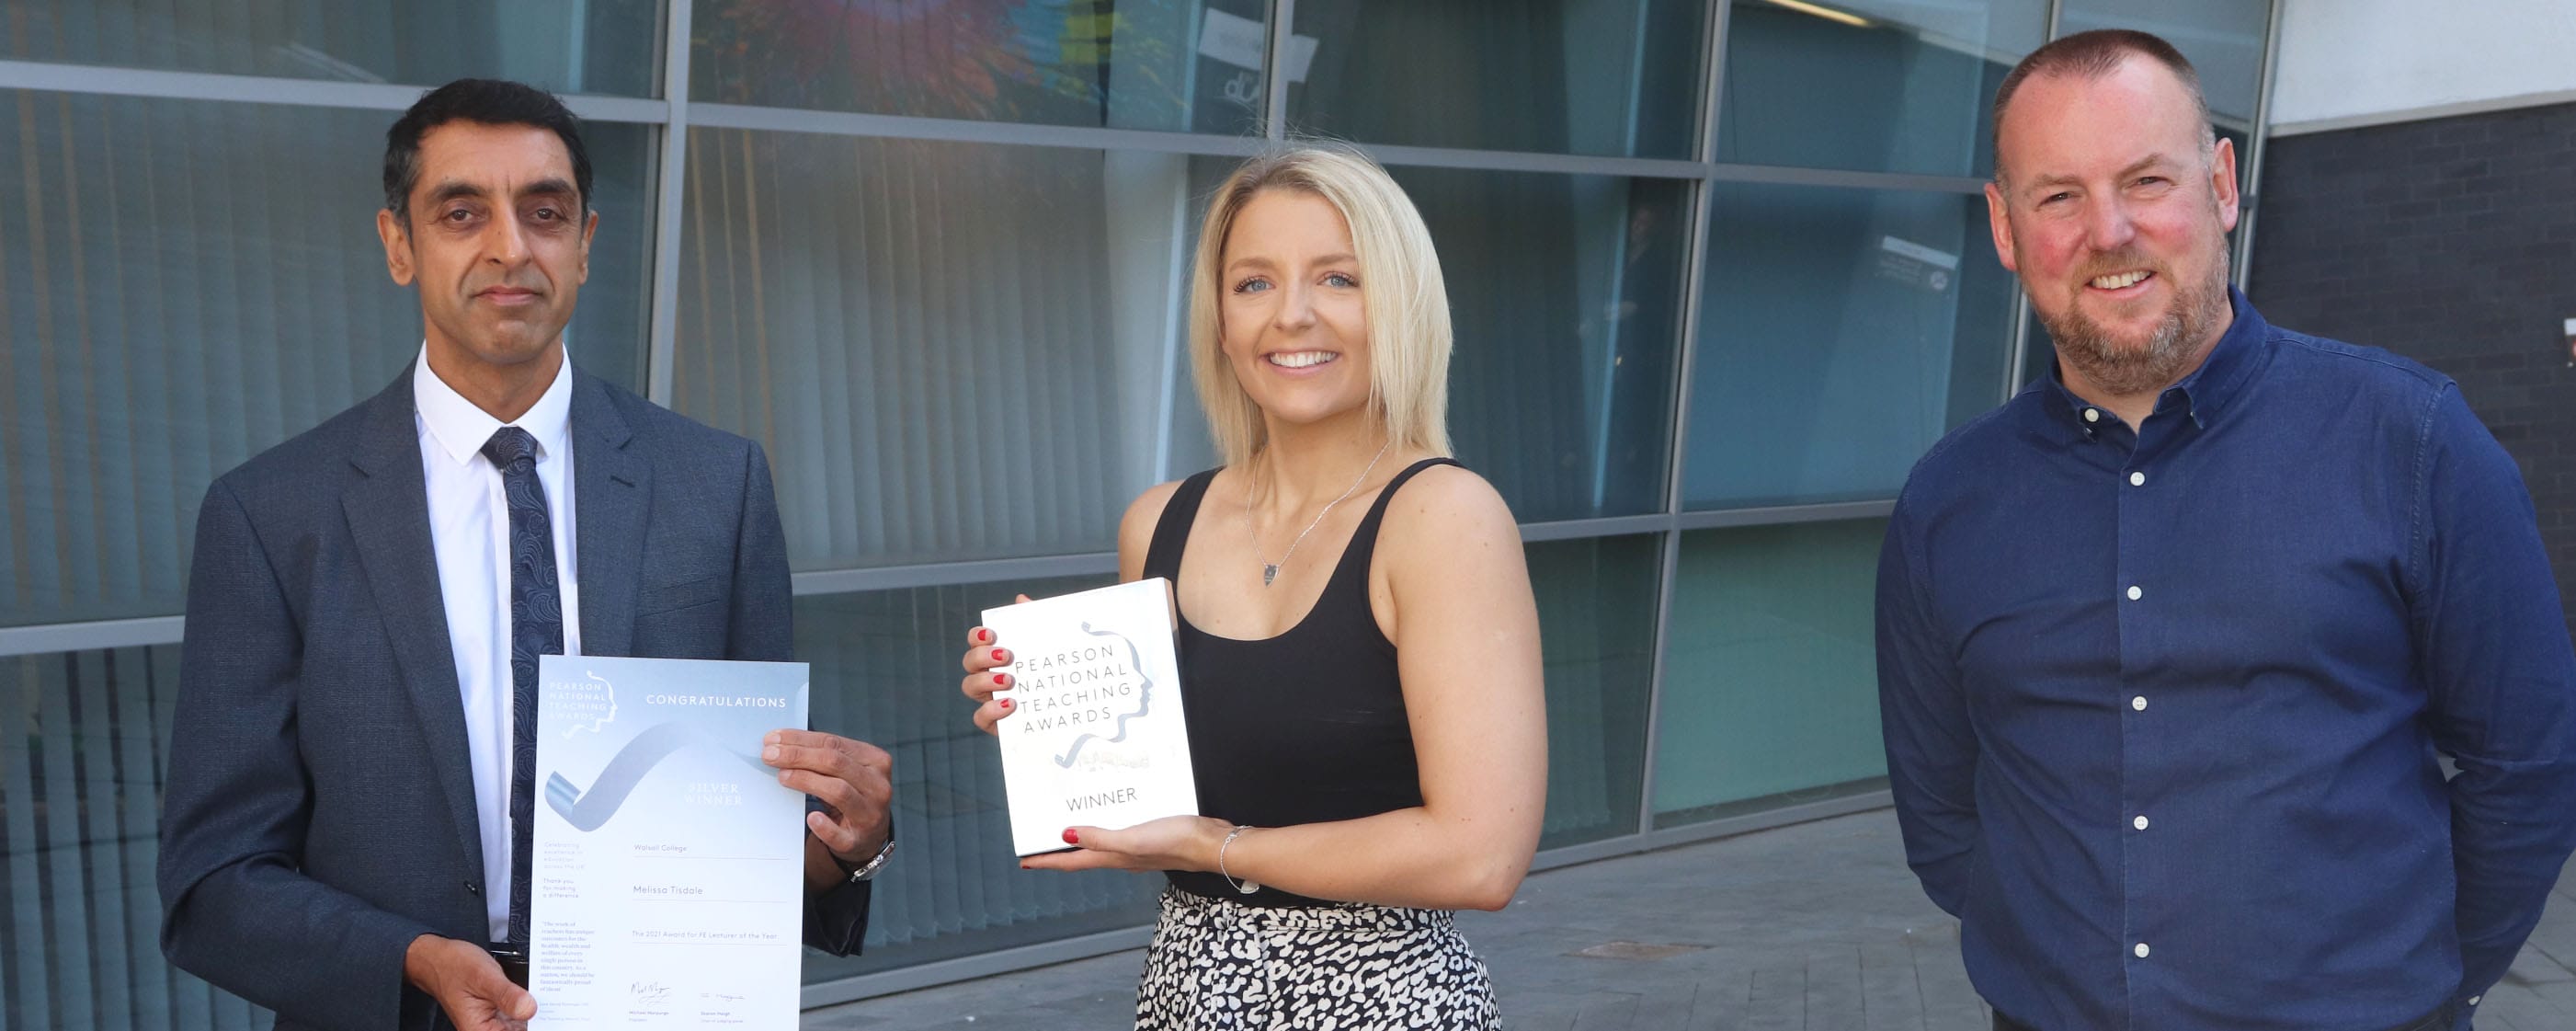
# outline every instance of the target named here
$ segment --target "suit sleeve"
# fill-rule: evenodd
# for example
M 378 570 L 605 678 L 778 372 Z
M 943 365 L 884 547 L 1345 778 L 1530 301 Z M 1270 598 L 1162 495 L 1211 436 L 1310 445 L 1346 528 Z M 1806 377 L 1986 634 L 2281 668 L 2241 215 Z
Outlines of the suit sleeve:
M 2456 923 L 2463 967 L 2462 998 L 2481 995 L 2501 979 L 2536 924 L 2576 840 L 2576 655 L 2528 494 L 2512 460 L 2451 388 L 2438 397 L 2429 416 L 2418 498 L 2421 528 L 2413 593 L 2419 661 L 2431 693 L 2426 722 L 2438 747 L 2454 758 L 2459 773 L 2448 782 L 2457 891 Z
M 742 523 L 739 533 L 728 646 L 730 659 L 786 662 L 793 659 L 792 587 L 781 524 L 765 452 L 755 441 L 748 448 Z M 870 882 L 845 883 L 806 899 L 802 936 L 806 945 L 839 956 L 855 955 L 860 951 L 872 895 Z
M 1932 902 L 1953 915 L 1960 915 L 1975 865 L 1978 831 L 1973 780 L 1979 753 L 1952 649 L 1938 632 L 1919 558 L 1920 540 L 1912 533 L 1901 499 L 1883 545 L 1876 589 L 1876 643 L 1883 734 L 1892 793 L 1908 860 Z
M 403 958 L 411 940 L 432 930 L 307 877 L 299 870 L 311 800 L 296 734 L 300 630 L 251 520 L 233 490 L 219 480 L 208 492 L 198 521 L 165 795 L 157 878 L 165 909 L 161 935 L 164 952 L 174 965 L 293 1020 L 333 1028 L 396 1027 L 404 1000 Z
M 738 536 L 728 632 L 728 659 L 757 661 L 791 661 L 793 657 L 791 581 L 782 528 L 765 452 L 756 441 L 748 445 L 744 478 L 744 499 Z

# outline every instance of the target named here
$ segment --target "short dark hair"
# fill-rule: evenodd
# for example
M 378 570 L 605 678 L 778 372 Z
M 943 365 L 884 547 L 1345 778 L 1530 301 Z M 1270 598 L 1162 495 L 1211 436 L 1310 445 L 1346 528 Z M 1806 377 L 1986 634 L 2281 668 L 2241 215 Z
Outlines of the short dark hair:
M 491 125 L 523 125 L 550 130 L 560 138 L 570 156 L 580 208 L 586 215 L 593 185 L 593 171 L 579 132 L 579 120 L 558 98 L 543 90 L 510 80 L 458 79 L 425 94 L 389 128 L 382 172 L 387 208 L 408 226 L 408 199 L 419 179 L 421 139 L 431 130 L 454 120 Z
M 2035 76 L 2068 75 L 2090 80 L 2110 75 L 2132 56 L 2143 56 L 2166 68 L 2178 79 L 2195 104 L 2206 147 L 2215 144 L 2215 130 L 2196 69 L 2182 53 L 2165 39 L 2150 33 L 2127 29 L 2097 29 L 2070 35 L 2045 44 L 2018 63 L 2002 81 L 1996 92 L 1992 113 L 1995 174 L 1999 182 L 2003 174 L 2001 141 L 2004 118 L 2008 105 L 2024 81 Z

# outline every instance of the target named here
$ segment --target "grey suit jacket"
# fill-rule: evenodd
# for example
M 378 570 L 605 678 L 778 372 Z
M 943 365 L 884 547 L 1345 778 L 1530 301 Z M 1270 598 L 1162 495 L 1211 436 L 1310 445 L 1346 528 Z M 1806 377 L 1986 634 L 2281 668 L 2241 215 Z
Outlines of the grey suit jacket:
M 489 928 L 463 709 L 443 613 L 408 371 L 381 393 L 214 481 L 199 514 L 158 862 L 164 951 L 174 964 L 280 1014 L 279 1028 L 424 1029 L 446 1023 L 433 1002 L 402 979 L 404 951 L 422 933 L 483 942 Z M 576 370 L 570 411 L 582 650 L 595 655 L 784 660 L 791 656 L 789 573 L 767 463 L 758 444 L 696 424 Z M 806 914 L 807 943 L 842 955 L 856 951 L 867 918 L 868 886 L 858 883 L 813 899 Z

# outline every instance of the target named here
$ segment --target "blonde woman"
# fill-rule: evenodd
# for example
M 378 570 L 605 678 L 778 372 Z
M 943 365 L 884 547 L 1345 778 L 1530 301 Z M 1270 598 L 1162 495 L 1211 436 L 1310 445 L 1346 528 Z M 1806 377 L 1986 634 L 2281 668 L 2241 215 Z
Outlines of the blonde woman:
M 1514 519 L 1494 489 L 1449 459 L 1444 410 L 1451 327 L 1439 263 L 1418 212 L 1385 172 L 1365 157 L 1334 147 L 1299 146 L 1249 160 L 1212 198 L 1192 271 L 1190 341 L 1198 391 L 1226 465 L 1146 492 L 1129 506 L 1120 530 L 1121 579 L 1164 576 L 1176 585 L 1178 646 L 1201 813 L 1124 828 L 1068 827 L 1071 851 L 1030 858 L 1031 868 L 1166 870 L 1169 880 L 1139 992 L 1138 1028 L 1494 1028 L 1497 1012 L 1487 971 L 1452 923 L 1450 910 L 1503 908 L 1527 870 L 1541 829 L 1546 755 L 1538 621 Z M 1007 643 L 974 628 L 962 687 L 983 730 L 1010 717 Z

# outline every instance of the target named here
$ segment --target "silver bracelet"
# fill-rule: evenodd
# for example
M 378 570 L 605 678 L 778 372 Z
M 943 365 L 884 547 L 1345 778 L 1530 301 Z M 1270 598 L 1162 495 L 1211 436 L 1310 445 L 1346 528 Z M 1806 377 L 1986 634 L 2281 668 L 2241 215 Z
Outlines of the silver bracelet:
M 1259 891 L 1261 886 L 1256 882 L 1245 880 L 1239 881 L 1228 872 L 1226 865 L 1226 851 L 1236 838 L 1252 828 L 1246 825 L 1236 824 L 1221 843 L 1218 856 L 1220 873 L 1237 892 L 1244 895 L 1250 895 Z

